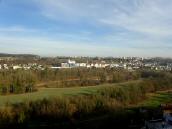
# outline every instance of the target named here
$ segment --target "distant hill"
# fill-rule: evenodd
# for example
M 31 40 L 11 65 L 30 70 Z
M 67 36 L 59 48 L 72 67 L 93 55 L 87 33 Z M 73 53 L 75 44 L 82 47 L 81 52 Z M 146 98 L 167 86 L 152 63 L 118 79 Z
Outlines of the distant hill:
M 40 58 L 40 56 L 31 54 L 12 54 L 0 53 L 0 57 L 7 57 L 20 58 Z

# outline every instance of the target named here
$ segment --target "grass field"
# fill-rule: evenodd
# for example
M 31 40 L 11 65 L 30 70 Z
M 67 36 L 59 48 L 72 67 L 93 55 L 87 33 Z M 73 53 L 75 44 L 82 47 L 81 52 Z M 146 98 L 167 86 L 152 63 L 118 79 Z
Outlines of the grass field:
M 136 83 L 140 81 L 130 81 L 130 82 L 111 84 L 107 84 L 96 86 L 81 87 L 65 88 L 40 88 L 37 92 L 24 94 L 8 95 L 0 96 L 0 106 L 4 106 L 6 104 L 12 104 L 27 101 L 34 101 L 39 100 L 45 98 L 49 98 L 67 96 L 84 95 L 96 94 L 98 90 L 104 87 L 122 86 L 127 86 L 127 84 Z M 172 92 L 160 92 L 153 94 L 149 94 L 148 97 L 145 101 L 140 103 L 139 105 L 144 106 L 156 106 L 162 103 L 172 102 Z
M 105 87 L 118 86 L 124 86 L 128 84 L 140 82 L 138 81 L 131 81 L 129 82 L 120 83 L 112 84 L 106 84 L 95 86 L 80 87 L 66 88 L 40 88 L 37 92 L 24 94 L 6 95 L 3 96 L 2 94 L 0 97 L 0 106 L 3 106 L 8 103 L 11 104 L 17 103 L 25 101 L 28 101 L 33 100 L 31 101 L 39 100 L 45 98 L 49 98 L 65 96 L 85 95 L 95 94 L 97 93 L 95 92 L 101 88 Z
M 160 105 L 160 104 L 167 103 L 172 103 L 172 91 L 164 91 L 155 93 L 151 94 L 148 94 L 147 96 L 148 98 L 144 101 L 139 104 L 139 106 L 152 107 L 156 107 Z
M 97 88 L 89 87 L 85 87 L 87 88 L 42 88 L 37 91 L 38 92 L 24 94 L 8 95 L 0 96 L 0 106 L 4 106 L 2 105 L 9 103 L 11 104 L 12 103 L 17 103 L 30 100 L 37 100 L 41 99 L 46 98 L 58 97 L 66 95 L 74 95 L 85 94 L 89 94 L 94 93 Z
M 24 94 L 8 95 L 0 96 L 0 106 L 2 106 L 8 103 L 13 104 L 13 103 L 17 103 L 25 101 L 32 100 L 32 101 L 41 99 L 45 98 L 49 98 L 65 96 L 83 95 L 95 94 L 97 90 L 101 88 L 107 86 L 111 86 L 109 85 L 102 85 L 98 86 L 82 87 L 65 88 L 40 88 L 37 92 Z

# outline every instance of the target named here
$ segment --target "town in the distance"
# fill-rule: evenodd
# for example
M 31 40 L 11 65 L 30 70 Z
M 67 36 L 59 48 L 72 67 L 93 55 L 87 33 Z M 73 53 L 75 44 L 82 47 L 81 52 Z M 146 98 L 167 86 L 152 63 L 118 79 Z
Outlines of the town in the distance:
M 95 129 L 105 129 L 103 128 L 116 129 L 171 129 L 172 127 L 172 73 L 172 58 L 152 57 L 77 57 L 66 56 L 48 57 L 43 57 L 31 54 L 0 54 L 0 107 L 6 107 L 1 109 L 0 110 L 0 128 L 10 128 L 16 124 L 17 129 L 24 128 L 33 129 L 37 128 L 44 129 L 51 127 L 65 129 L 73 126 L 73 129 L 90 129 L 96 127 Z
M 48 68 L 49 69 L 56 69 L 75 68 L 79 67 L 88 68 L 110 68 L 123 69 L 131 71 L 142 69 L 160 71 L 171 71 L 172 69 L 172 58 L 150 57 L 76 57 L 78 56 L 72 57 L 66 57 L 62 56 L 54 57 L 41 57 L 36 55 L 24 54 L 0 54 L 0 70 L 11 70 L 11 69 L 15 70 L 19 69 L 28 70 L 44 70 Z

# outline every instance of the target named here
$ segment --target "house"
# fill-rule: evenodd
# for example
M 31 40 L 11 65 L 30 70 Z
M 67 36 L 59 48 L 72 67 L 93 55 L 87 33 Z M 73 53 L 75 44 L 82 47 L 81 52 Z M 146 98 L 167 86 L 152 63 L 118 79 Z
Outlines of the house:
M 4 69 L 8 70 L 9 69 L 7 64 L 2 65 L 4 66 Z
M 95 66 L 93 67 L 100 68 L 102 67 L 102 64 L 97 63 L 93 65 Z
M 61 67 L 64 68 L 69 68 L 70 67 L 68 63 L 61 63 Z
M 119 67 L 119 64 L 110 64 L 110 68 L 117 67 L 115 68 Z
M 91 64 L 87 64 L 86 68 L 87 66 L 87 68 L 91 68 Z
M 75 67 L 76 67 L 76 61 L 72 60 L 69 59 L 68 62 L 70 68 Z
M 24 67 L 23 66 L 24 70 L 28 70 L 32 68 L 29 66 L 25 66 Z
M 49 67 L 52 69 L 60 69 L 62 67 L 51 66 L 53 67 Z
M 79 66 L 82 67 L 87 67 L 87 64 L 85 63 L 79 63 Z
M 15 66 L 13 66 L 13 70 L 22 69 L 22 67 L 17 65 Z
M 72 60 L 69 59 L 68 62 L 70 64 L 76 64 L 76 61 Z

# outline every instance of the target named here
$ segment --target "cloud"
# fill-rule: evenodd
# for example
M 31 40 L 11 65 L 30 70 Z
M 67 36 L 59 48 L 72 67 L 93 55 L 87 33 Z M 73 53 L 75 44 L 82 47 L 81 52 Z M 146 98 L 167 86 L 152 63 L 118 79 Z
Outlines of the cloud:
M 102 53 L 102 54 L 105 52 L 110 51 L 110 47 L 104 46 L 99 46 L 92 44 L 91 46 L 91 44 L 75 42 L 71 42 L 56 40 L 51 40 L 46 38 L 36 37 L 38 38 L 22 37 L 24 38 L 18 37 L 8 37 L 10 36 L 4 37 L 0 37 L 0 47 L 3 51 L 3 52 L 11 50 L 13 54 L 14 52 L 23 53 L 33 53 L 43 55 L 55 56 L 56 55 L 66 55 L 77 56 L 81 55 L 88 56 L 96 56 Z M 10 46 L 12 47 L 9 47 Z
M 105 15 L 108 13 L 106 12 L 111 11 L 107 8 L 106 7 L 110 5 L 114 1 L 110 0 L 100 0 L 102 1 L 96 0 L 89 1 L 87 0 L 66 0 L 45 0 L 33 0 L 39 7 L 42 12 L 43 15 L 49 18 L 55 19 L 58 20 L 62 20 L 67 19 L 71 21 L 79 21 L 82 19 L 86 19 L 91 21 L 95 19 L 96 18 L 101 17 L 101 15 Z M 105 7 L 104 6 L 104 2 L 106 5 L 107 3 L 109 4 Z M 108 10 L 108 11 L 106 11 L 102 8 L 105 8 Z M 62 17 L 59 17 L 60 16 Z M 91 18 L 93 19 L 90 19 Z
M 172 41 L 172 1 L 170 0 L 30 0 L 26 8 L 34 7 L 35 13 L 30 13 L 31 9 L 26 11 L 30 19 L 33 15 L 34 23 L 31 19 L 31 23 L 24 20 L 18 23 L 24 23 L 24 25 L 20 24 L 19 25 L 15 24 L 10 26 L 0 27 L 0 34 L 1 36 L 0 41 L 1 49 L 6 46 L 5 44 L 12 45 L 14 44 L 29 52 L 30 51 L 40 54 L 48 53 L 50 55 L 55 55 L 59 54 L 66 55 L 113 55 L 131 55 L 135 56 L 148 55 L 157 55 L 168 56 L 171 54 L 170 50 L 172 45 L 171 41 Z M 34 28 L 30 28 L 32 23 Z M 24 2 L 19 5 L 25 5 Z M 19 49 L 15 46 L 16 51 Z M 39 29 L 35 29 L 38 25 Z M 18 1 L 15 0 L 14 4 Z
M 126 7 L 124 12 L 120 9 L 115 9 L 115 11 L 112 16 L 113 17 L 107 17 L 100 19 L 100 22 L 106 24 L 115 28 L 116 26 L 132 31 L 144 34 L 150 36 L 161 37 L 165 37 L 172 36 L 172 26 L 171 22 L 172 18 L 170 15 L 172 12 L 170 8 L 172 8 L 172 1 L 168 0 L 151 0 L 153 1 L 147 0 L 141 0 L 138 2 L 135 1 L 135 6 L 134 4 L 135 9 L 130 14 L 130 8 Z
M 73 41 L 57 40 L 52 40 L 47 38 L 39 37 L 32 38 L 30 37 L 20 37 L 0 36 L 0 44 L 1 52 L 5 52 L 18 53 L 24 53 L 37 54 L 43 56 L 94 56 L 112 56 L 116 57 L 123 56 L 143 56 L 147 57 L 152 56 L 166 56 L 164 57 L 171 56 L 171 54 L 170 47 L 169 49 L 164 47 L 163 50 L 161 45 L 157 46 L 157 48 L 156 49 L 152 49 L 152 48 L 145 45 L 144 44 L 141 48 L 138 44 L 138 46 L 119 46 L 121 45 L 114 46 L 105 44 L 101 45 L 97 45 L 100 43 L 77 42 Z M 164 50 L 166 50 L 166 52 L 164 55 Z M 146 48 L 146 53 L 145 51 Z
M 48 0 L 50 1 L 45 0 L 41 0 L 39 3 L 40 7 L 42 10 L 42 14 L 50 18 L 58 20 L 65 20 L 67 19 L 72 21 L 76 21 L 87 20 L 91 23 L 98 24 L 108 25 L 114 28 L 119 27 L 126 29 L 130 31 L 134 31 L 140 33 L 141 33 L 152 36 L 171 36 L 172 34 L 172 24 L 171 26 L 172 17 L 170 16 L 172 12 L 171 7 L 172 9 L 172 1 L 170 0 L 100 0 L 94 0 L 90 1 L 86 0 L 57 0 Z M 61 16 L 63 17 L 58 17 Z

